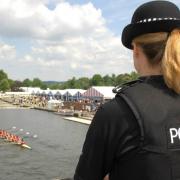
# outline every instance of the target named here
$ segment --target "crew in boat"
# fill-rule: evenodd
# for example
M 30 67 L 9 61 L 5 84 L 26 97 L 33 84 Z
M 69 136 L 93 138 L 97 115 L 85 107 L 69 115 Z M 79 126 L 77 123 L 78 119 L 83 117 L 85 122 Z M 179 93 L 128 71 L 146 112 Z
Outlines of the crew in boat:
M 0 129 L 0 138 L 3 138 L 3 130 Z
M 18 141 L 17 139 L 17 144 L 21 145 L 25 144 L 24 140 L 22 139 L 24 138 L 18 137 L 17 136 Z

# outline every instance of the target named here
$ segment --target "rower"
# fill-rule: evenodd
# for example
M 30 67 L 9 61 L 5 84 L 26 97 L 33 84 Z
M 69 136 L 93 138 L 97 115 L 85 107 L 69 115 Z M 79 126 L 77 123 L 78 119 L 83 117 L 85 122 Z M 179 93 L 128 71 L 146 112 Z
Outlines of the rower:
M 4 137 L 3 136 L 3 132 L 4 131 L 0 130 L 0 138 Z

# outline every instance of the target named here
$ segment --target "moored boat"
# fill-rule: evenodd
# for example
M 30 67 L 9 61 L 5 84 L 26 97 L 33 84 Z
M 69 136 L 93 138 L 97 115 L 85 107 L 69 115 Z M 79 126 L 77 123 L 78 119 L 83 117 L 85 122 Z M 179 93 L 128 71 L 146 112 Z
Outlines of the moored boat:
M 63 109 L 65 110 L 60 110 L 57 112 L 54 113 L 60 115 L 65 116 L 73 116 L 74 115 L 74 111 L 73 110 Z

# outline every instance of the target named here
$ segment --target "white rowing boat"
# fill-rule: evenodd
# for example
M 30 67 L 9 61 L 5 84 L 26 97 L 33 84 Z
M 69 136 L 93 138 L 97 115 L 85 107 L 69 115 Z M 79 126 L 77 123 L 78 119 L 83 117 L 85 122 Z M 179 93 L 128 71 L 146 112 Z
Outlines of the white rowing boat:
M 4 142 L 0 143 L 0 147 L 2 145 L 17 145 L 23 148 L 29 149 L 33 149 L 31 147 L 26 144 L 20 144 L 18 143 L 5 140 Z
M 10 144 L 10 145 L 14 144 L 12 145 L 17 145 L 24 148 L 31 149 L 33 149 L 31 147 L 24 143 L 19 143 L 12 141 L 10 141 L 4 138 L 0 138 L 5 142 L 1 142 L 0 145 L 6 145 Z

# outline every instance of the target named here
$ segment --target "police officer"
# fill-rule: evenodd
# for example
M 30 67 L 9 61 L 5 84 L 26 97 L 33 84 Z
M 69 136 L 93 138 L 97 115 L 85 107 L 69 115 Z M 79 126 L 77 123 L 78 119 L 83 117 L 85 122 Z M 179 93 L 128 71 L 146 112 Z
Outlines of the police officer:
M 125 84 L 123 87 L 115 89 L 116 93 L 116 97 L 112 100 L 99 108 L 89 128 L 80 158 L 76 170 L 74 177 L 75 180 L 102 180 L 108 174 L 110 180 L 180 180 L 180 10 L 176 5 L 168 1 L 152 1 L 142 5 L 136 9 L 133 15 L 131 23 L 124 28 L 122 35 L 122 44 L 133 51 L 134 65 L 141 77 L 136 81 Z

